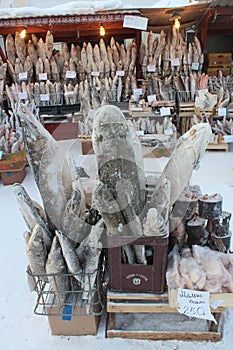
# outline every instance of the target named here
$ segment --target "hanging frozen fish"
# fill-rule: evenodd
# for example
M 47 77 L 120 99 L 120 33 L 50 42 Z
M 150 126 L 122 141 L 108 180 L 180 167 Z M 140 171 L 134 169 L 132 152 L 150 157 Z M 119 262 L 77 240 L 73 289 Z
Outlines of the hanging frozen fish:
M 212 132 L 209 123 L 200 123 L 195 125 L 187 132 L 179 138 L 174 149 L 170 159 L 165 167 L 156 187 L 161 186 L 161 182 L 166 178 L 170 181 L 171 189 L 170 205 L 173 205 L 183 191 L 185 187 L 188 183 L 192 174 L 193 169 L 197 168 L 207 146 Z
M 33 63 L 34 66 L 36 66 L 37 58 L 38 60 L 38 55 L 36 47 L 32 41 L 30 39 L 27 44 L 27 51 L 32 63 Z
M 67 292 L 68 292 L 70 288 L 69 278 L 67 275 L 68 271 L 66 263 L 62 253 L 62 250 L 57 236 L 54 236 L 50 252 L 49 252 L 46 264 L 46 272 L 48 280 L 52 288 L 52 291 L 55 295 L 61 307 L 64 303 L 67 296 Z
M 64 61 L 67 61 L 68 62 L 70 58 L 70 54 L 68 46 L 66 42 L 64 42 L 62 46 L 62 55 L 64 59 Z
M 8 60 L 10 61 L 13 66 L 14 66 L 16 57 L 16 53 L 15 42 L 13 36 L 9 33 L 6 38 L 6 51 Z
M 52 32 L 49 29 L 46 34 L 45 43 L 45 48 L 46 56 L 50 61 L 50 59 L 52 55 L 53 50 L 53 46 L 54 40 Z
M 60 80 L 60 71 L 59 71 L 57 63 L 54 57 L 52 56 L 50 61 L 51 71 L 51 79 L 56 82 L 59 82 Z
M 22 39 L 19 32 L 17 31 L 16 30 L 15 37 L 15 46 L 17 55 L 21 63 L 24 64 L 24 62 L 26 58 L 26 45 L 24 39 Z
M 37 44 L 37 49 L 38 55 L 41 59 L 44 62 L 46 58 L 46 55 L 45 44 L 42 38 L 40 38 Z

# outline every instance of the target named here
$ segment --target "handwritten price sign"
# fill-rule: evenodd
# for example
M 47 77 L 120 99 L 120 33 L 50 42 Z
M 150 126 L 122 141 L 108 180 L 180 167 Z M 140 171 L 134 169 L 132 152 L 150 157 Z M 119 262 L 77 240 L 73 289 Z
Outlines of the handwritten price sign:
M 145 30 L 147 29 L 148 19 L 148 18 L 136 16 L 125 15 L 124 18 L 123 27 L 134 28 L 134 29 Z
M 204 319 L 213 321 L 217 323 L 214 317 L 211 313 L 210 311 L 209 300 L 209 292 L 207 291 L 200 291 L 185 289 L 178 288 L 177 302 L 179 306 L 178 311 L 178 312 L 186 315 L 190 317 L 192 317 Z

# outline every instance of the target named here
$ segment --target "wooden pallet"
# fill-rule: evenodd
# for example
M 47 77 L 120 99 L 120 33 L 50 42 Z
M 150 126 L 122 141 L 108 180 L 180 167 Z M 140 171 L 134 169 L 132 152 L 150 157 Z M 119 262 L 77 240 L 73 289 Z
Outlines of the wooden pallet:
M 219 143 L 215 144 L 213 143 L 209 143 L 206 149 L 207 150 L 219 150 L 228 152 L 228 143 Z
M 107 294 L 107 311 L 108 315 L 107 320 L 106 337 L 111 338 L 119 337 L 120 338 L 143 339 L 154 340 L 175 340 L 210 341 L 218 341 L 222 339 L 223 315 L 220 311 L 213 314 L 218 323 L 217 325 L 211 321 L 206 321 L 208 325 L 207 329 L 198 331 L 195 327 L 191 330 L 183 329 L 169 329 L 162 330 L 159 324 L 153 329 L 145 329 L 145 324 L 140 324 L 144 329 L 133 329 L 132 323 L 128 325 L 121 328 L 117 328 L 117 317 L 132 315 L 132 313 L 136 320 L 136 315 L 141 316 L 145 313 L 145 318 L 152 322 L 152 317 L 154 317 L 158 323 L 161 323 L 160 318 L 167 317 L 170 319 L 165 323 L 166 327 L 173 325 L 175 327 L 178 322 L 171 320 L 172 317 L 183 318 L 191 325 L 191 320 L 185 316 L 178 313 L 176 307 L 172 307 L 170 306 L 167 293 L 160 294 L 134 293 L 120 293 L 108 291 Z M 196 319 L 198 323 L 201 321 Z

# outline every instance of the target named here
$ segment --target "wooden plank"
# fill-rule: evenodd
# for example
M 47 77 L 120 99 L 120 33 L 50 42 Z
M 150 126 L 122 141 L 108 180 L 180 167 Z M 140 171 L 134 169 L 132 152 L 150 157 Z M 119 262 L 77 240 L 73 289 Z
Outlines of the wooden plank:
M 228 152 L 228 143 L 219 143 L 217 144 L 209 143 L 206 149 L 209 150 L 223 150 L 227 152 Z
M 144 300 L 151 301 L 168 301 L 168 293 L 166 292 L 162 294 L 144 293 L 124 293 L 108 291 L 107 294 L 107 301 L 120 300 L 141 300 L 146 301 Z
M 212 341 L 216 342 L 221 340 L 222 336 L 222 332 L 180 332 L 174 331 L 176 332 L 158 331 L 159 332 L 153 331 L 133 331 L 113 330 L 107 330 L 107 338 L 122 338 L 135 339 L 158 340 L 182 340 L 189 341 L 187 340 L 196 341 Z
M 130 312 L 135 313 L 173 313 L 177 312 L 177 310 L 171 309 L 170 305 L 165 303 L 128 303 L 126 302 L 122 303 L 108 302 L 107 305 L 107 312 L 130 313 Z

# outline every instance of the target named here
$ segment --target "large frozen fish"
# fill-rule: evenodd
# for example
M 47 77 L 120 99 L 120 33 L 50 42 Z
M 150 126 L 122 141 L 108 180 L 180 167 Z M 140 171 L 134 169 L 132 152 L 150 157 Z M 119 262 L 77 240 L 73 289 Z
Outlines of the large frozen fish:
M 205 151 L 209 141 L 211 133 L 211 128 L 209 123 L 200 123 L 193 126 L 190 130 L 180 137 L 176 144 L 175 148 L 158 182 L 157 187 L 162 185 L 161 184 L 164 180 L 164 178 L 170 181 L 171 191 L 170 201 L 170 205 L 173 205 L 183 191 L 185 187 L 188 183 L 192 174 L 193 170 L 199 166 L 199 163 Z
M 44 231 L 43 227 L 38 224 L 36 224 L 33 229 L 31 235 L 27 235 L 27 241 L 28 239 L 26 251 L 29 263 L 32 273 L 36 275 L 39 275 L 41 279 L 46 281 L 47 280 L 45 267 L 47 259 L 48 254 L 48 250 L 44 241 Z
M 61 306 L 64 304 L 70 286 L 69 279 L 67 275 L 68 271 L 66 263 L 62 253 L 62 250 L 57 236 L 54 236 L 50 252 L 49 253 L 46 264 L 46 272 L 48 280 L 56 297 L 57 297 L 58 301 Z
M 16 31 L 15 36 L 15 46 L 17 55 L 21 63 L 22 63 L 23 65 L 26 58 L 26 45 L 24 39 L 23 40 L 20 36 L 20 33 Z
M 53 228 L 62 229 L 61 224 L 61 220 L 68 200 L 71 196 L 72 189 L 71 178 L 66 158 L 67 149 L 52 137 L 52 136 L 37 119 L 29 109 L 28 107 L 24 106 L 24 110 L 21 105 L 18 112 L 22 125 L 23 133 L 28 162 L 31 167 L 43 201 L 45 211 L 48 217 L 49 225 Z
M 16 57 L 16 53 L 15 42 L 13 36 L 10 34 L 8 34 L 6 38 L 6 51 L 8 59 L 14 67 Z
M 45 219 L 45 215 L 42 211 L 42 209 L 39 204 L 32 200 L 26 191 L 24 187 L 20 184 L 17 183 L 13 185 L 13 190 L 17 200 L 19 207 L 19 209 L 31 233 L 36 225 L 40 225 L 41 229 L 41 232 L 43 228 L 43 241 L 48 250 L 51 247 L 52 233 L 48 230 Z

